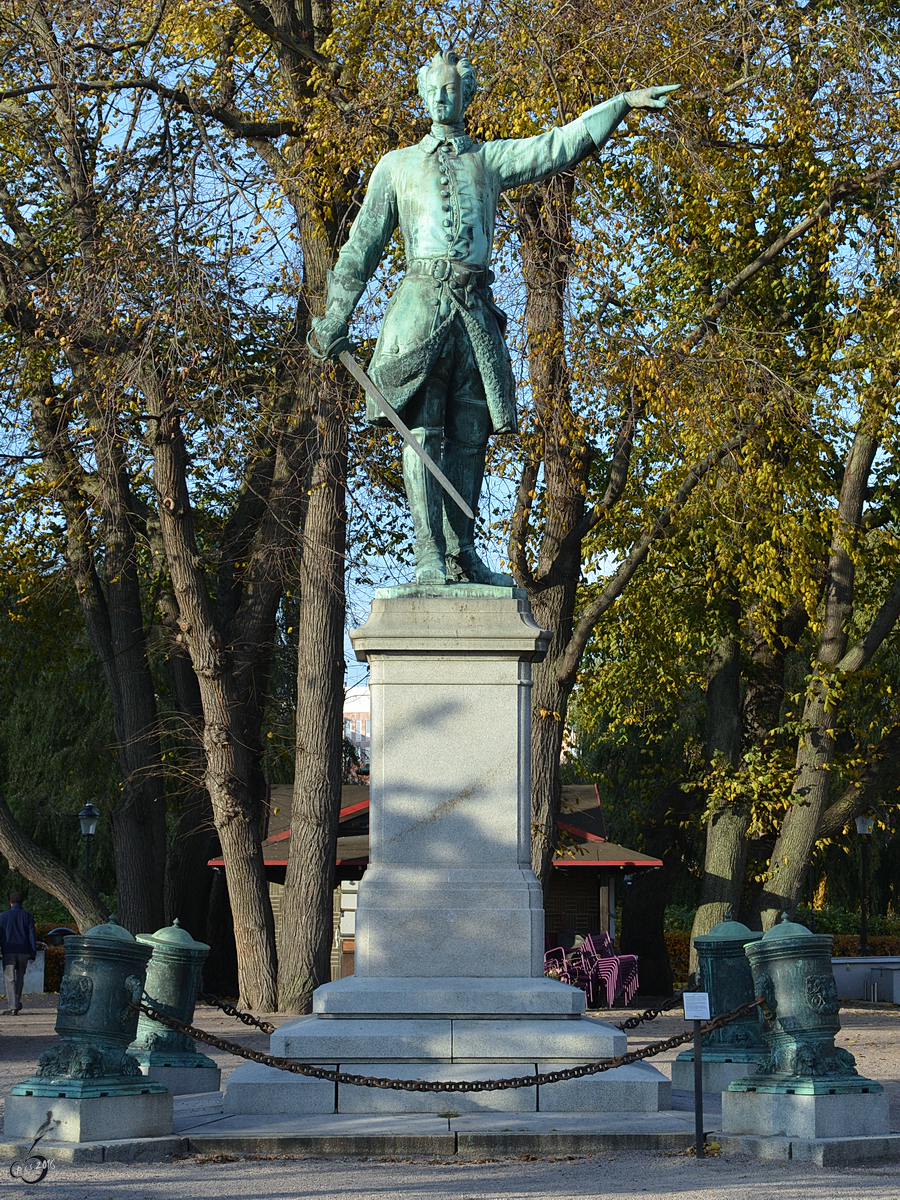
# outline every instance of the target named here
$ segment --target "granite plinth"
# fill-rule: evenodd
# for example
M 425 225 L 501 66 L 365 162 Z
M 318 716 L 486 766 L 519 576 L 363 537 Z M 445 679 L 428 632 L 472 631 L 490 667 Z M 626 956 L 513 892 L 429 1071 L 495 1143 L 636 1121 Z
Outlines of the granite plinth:
M 48 1120 L 55 1123 L 41 1141 L 74 1143 L 137 1138 L 165 1137 L 173 1133 L 173 1096 L 161 1090 L 132 1095 L 112 1095 L 83 1098 L 12 1094 L 5 1102 L 4 1133 L 7 1138 L 33 1139 L 41 1125 Z
M 885 1135 L 889 1133 L 888 1096 L 876 1085 L 878 1091 L 821 1095 L 736 1091 L 723 1091 L 722 1096 L 722 1130 L 724 1134 L 775 1137 L 785 1136 L 803 1139 L 844 1138 Z
M 221 1071 L 216 1065 L 188 1067 L 151 1064 L 140 1064 L 141 1075 L 162 1085 L 173 1095 L 189 1095 L 220 1091 Z
M 716 1133 L 712 1135 L 726 1154 L 739 1153 L 751 1155 L 763 1161 L 775 1161 L 784 1163 L 790 1160 L 805 1162 L 824 1168 L 853 1166 L 900 1161 L 900 1133 L 880 1136 L 844 1137 L 813 1139 L 727 1135 Z
M 375 600 L 416 599 L 438 599 L 444 601 L 451 599 L 500 599 L 504 598 L 527 599 L 527 591 L 513 586 L 501 586 L 471 583 L 450 583 L 442 585 L 423 585 L 415 583 L 376 588 L 374 595 Z
M 746 1077 L 758 1064 L 758 1058 L 739 1059 L 736 1054 L 734 1058 L 714 1057 L 708 1058 L 704 1051 L 702 1069 L 703 1092 L 721 1092 L 727 1089 L 732 1082 Z M 693 1051 L 678 1055 L 674 1062 L 672 1069 L 672 1086 L 677 1089 L 694 1091 L 694 1070 Z

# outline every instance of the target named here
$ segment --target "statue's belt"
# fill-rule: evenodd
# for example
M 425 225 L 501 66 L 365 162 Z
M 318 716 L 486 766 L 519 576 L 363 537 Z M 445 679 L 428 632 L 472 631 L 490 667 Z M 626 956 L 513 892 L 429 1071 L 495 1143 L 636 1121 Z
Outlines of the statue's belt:
M 407 264 L 407 277 L 431 277 L 448 285 L 452 291 L 471 295 L 473 291 L 487 287 L 494 281 L 494 274 L 490 269 L 443 259 L 412 259 Z

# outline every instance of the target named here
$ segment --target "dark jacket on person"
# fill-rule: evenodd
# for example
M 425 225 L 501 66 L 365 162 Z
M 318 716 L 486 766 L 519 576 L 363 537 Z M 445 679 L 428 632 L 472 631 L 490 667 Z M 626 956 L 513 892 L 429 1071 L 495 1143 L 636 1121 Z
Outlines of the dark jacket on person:
M 4 954 L 27 954 L 32 960 L 36 955 L 37 949 L 34 916 L 24 909 L 21 903 L 15 902 L 4 912 L 0 913 L 0 951 Z

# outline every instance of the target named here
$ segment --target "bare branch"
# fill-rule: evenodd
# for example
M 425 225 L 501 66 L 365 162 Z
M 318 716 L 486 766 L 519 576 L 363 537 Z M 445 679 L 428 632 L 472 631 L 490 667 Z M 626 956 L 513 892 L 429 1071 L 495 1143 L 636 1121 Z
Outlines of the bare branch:
M 837 800 L 826 809 L 817 834 L 818 838 L 827 838 L 839 835 L 846 825 L 900 786 L 900 726 L 894 726 L 873 749 L 860 778 L 849 785 Z
M 296 54 L 314 63 L 336 80 L 343 69 L 342 65 L 331 60 L 309 45 L 281 30 L 274 24 L 266 8 L 254 0 L 233 0 L 236 5 L 260 31 Z
M 73 94 L 80 92 L 113 92 L 133 89 L 151 92 L 199 115 L 214 119 L 224 127 L 242 137 L 254 137 L 301 136 L 302 130 L 293 120 L 253 121 L 227 107 L 210 104 L 182 88 L 171 88 L 150 77 L 139 77 L 131 80 L 93 80 L 73 82 L 69 85 Z M 15 98 L 43 92 L 52 92 L 63 85 L 57 82 L 35 84 L 0 92 L 0 102 L 9 102 Z M 18 115 L 21 124 L 31 124 L 23 110 L 14 113 L 10 107 L 11 115 Z M 2 103 L 0 111 L 8 106 Z
M 885 639 L 893 629 L 900 615 L 900 577 L 898 577 L 864 636 L 850 647 L 838 662 L 837 670 L 843 672 L 855 672 L 867 665 Z
M 12 870 L 18 871 L 37 886 L 53 895 L 72 915 L 81 932 L 106 921 L 109 913 L 99 894 L 80 872 L 72 869 L 31 838 L 14 817 L 4 797 L 0 793 L 0 851 Z
M 130 50 L 146 48 L 154 38 L 158 32 L 165 12 L 167 0 L 160 0 L 157 10 L 146 33 L 139 38 L 118 44 L 111 45 L 101 42 L 83 42 L 71 47 L 73 54 L 85 51 L 95 51 L 110 56 L 126 52 Z

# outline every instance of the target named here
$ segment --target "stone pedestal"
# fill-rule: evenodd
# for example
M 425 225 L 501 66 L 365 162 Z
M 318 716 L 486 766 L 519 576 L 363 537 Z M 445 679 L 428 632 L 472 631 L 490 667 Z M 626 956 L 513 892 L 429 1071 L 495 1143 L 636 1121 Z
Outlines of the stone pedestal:
M 802 1094 L 778 1092 L 761 1093 L 724 1091 L 722 1095 L 722 1132 L 726 1134 L 772 1137 L 784 1136 L 805 1139 L 871 1137 L 889 1133 L 888 1096 L 880 1090 L 875 1092 L 824 1094 Z
M 98 1094 L 84 1097 L 14 1093 L 6 1099 L 3 1131 L 7 1140 L 31 1140 L 45 1121 L 49 1119 L 55 1124 L 42 1138 L 41 1147 L 47 1142 L 85 1142 L 166 1136 L 172 1134 L 173 1114 L 173 1096 L 162 1090 L 124 1093 L 116 1090 L 104 1093 L 98 1089 Z
M 550 635 L 536 627 L 523 592 L 510 588 L 456 585 L 432 590 L 412 586 L 378 591 L 367 624 L 350 635 L 358 658 L 369 661 L 372 712 L 370 864 L 360 884 L 356 923 L 356 974 L 323 986 L 315 994 L 313 1015 L 282 1026 L 271 1039 L 272 1053 L 370 1075 L 401 1071 L 402 1077 L 479 1079 L 530 1073 L 540 1064 L 570 1065 L 624 1053 L 626 1037 L 614 1027 L 586 1017 L 582 991 L 543 977 L 543 914 L 541 888 L 530 866 L 530 755 L 531 663 L 544 655 Z M 297 1108 L 292 1110 L 290 1085 L 262 1079 L 258 1067 L 247 1065 L 233 1072 L 226 1088 L 226 1112 L 243 1112 L 330 1111 L 462 1111 L 459 1107 L 529 1111 L 546 1107 L 536 1090 L 430 1095 L 339 1086 L 327 1093 L 318 1083 L 293 1077 Z M 667 1105 L 669 1083 L 659 1071 L 644 1065 L 598 1076 L 545 1098 L 550 1111 L 619 1107 L 641 1112 Z

